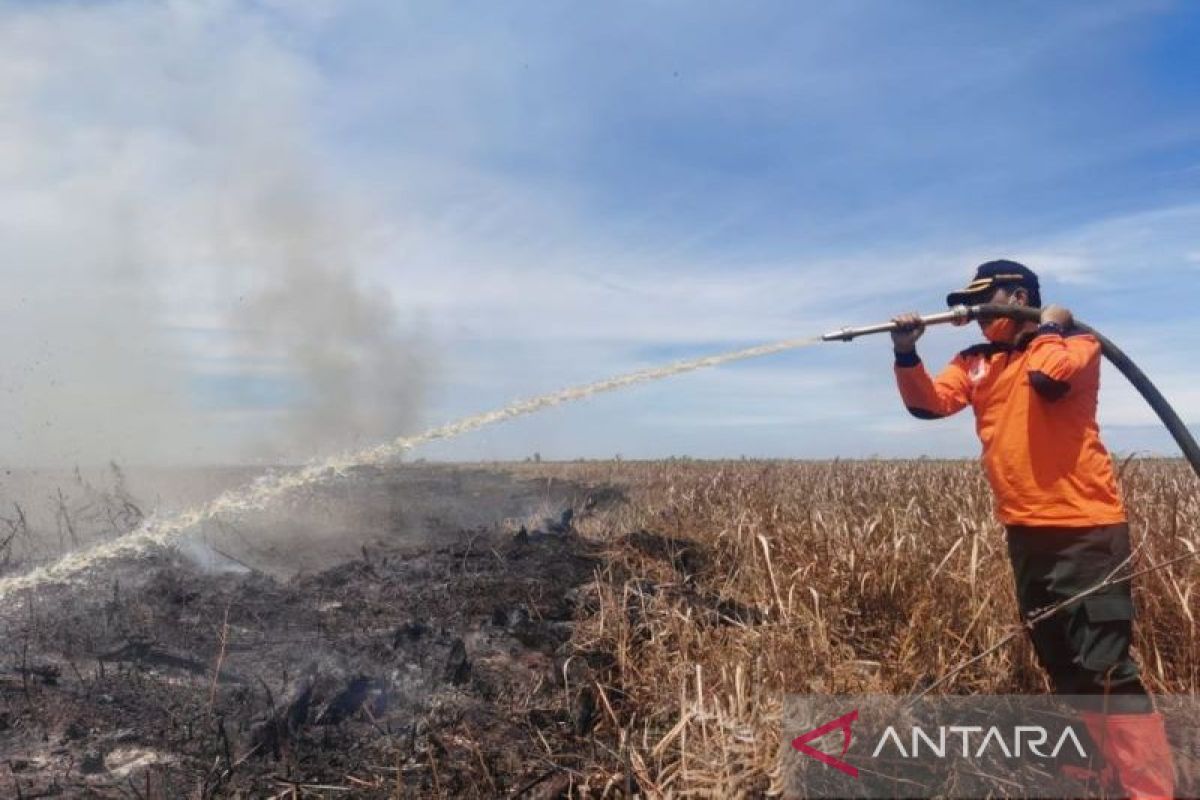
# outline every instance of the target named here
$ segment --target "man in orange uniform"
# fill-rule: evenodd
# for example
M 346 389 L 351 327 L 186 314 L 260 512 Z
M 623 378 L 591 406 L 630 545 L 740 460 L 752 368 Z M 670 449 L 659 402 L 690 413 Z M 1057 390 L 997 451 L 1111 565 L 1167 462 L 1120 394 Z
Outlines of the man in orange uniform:
M 1068 309 L 1052 305 L 1042 308 L 1040 325 L 1003 318 L 979 323 L 988 341 L 961 351 L 935 379 L 928 374 L 914 348 L 924 329 L 915 313 L 894 318 L 900 329 L 893 333 L 896 378 L 902 399 L 912 414 L 923 419 L 942 419 L 970 405 L 974 410 L 985 472 L 995 495 L 998 515 L 1005 527 L 1020 609 L 1026 618 L 1100 583 L 1130 558 L 1129 531 L 1110 456 L 1100 440 L 1096 418 L 1101 356 L 1095 337 L 1071 331 L 1072 317 Z M 1031 637 L 1040 664 L 1047 672 L 1056 693 L 1077 696 L 1082 718 L 1124 791 L 1132 798 L 1172 797 L 1174 768 L 1161 717 L 1154 711 L 1130 652 L 1133 612 L 1130 583 L 1124 580 L 1082 599 L 1032 628 Z M 970 285 L 947 296 L 948 305 L 991 303 L 1042 307 L 1037 275 L 1017 262 L 1002 260 L 980 264 Z

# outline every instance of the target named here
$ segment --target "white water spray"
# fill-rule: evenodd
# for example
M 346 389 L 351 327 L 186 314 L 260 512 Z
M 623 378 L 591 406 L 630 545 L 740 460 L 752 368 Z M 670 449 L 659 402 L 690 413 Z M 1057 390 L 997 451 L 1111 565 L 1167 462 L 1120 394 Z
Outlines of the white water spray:
M 820 337 L 786 340 L 716 355 L 675 362 L 662 367 L 646 369 L 516 402 L 504 408 L 469 417 L 410 437 L 402 437 L 374 447 L 343 454 L 285 474 L 265 476 L 246 486 L 224 492 L 205 505 L 161 519 L 152 516 L 132 531 L 111 541 L 65 556 L 53 564 L 0 580 L 0 599 L 20 590 L 31 589 L 45 583 L 71 581 L 104 562 L 118 557 L 146 552 L 152 547 L 166 545 L 203 520 L 222 514 L 249 512 L 260 509 L 284 493 L 341 474 L 351 467 L 387 463 L 417 447 L 436 440 L 452 438 L 496 423 L 597 394 L 726 363 L 764 356 L 821 342 Z

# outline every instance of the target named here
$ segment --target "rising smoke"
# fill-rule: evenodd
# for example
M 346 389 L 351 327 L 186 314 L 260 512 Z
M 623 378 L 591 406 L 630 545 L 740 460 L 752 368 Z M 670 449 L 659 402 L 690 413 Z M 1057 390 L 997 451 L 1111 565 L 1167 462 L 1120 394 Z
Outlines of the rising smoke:
M 0 83 L 0 239 L 5 254 L 4 291 L 0 293 L 0 416 L 12 424 L 0 439 L 0 463 L 19 464 L 221 462 L 252 457 L 291 461 L 396 435 L 412 428 L 426 364 L 421 337 L 400 320 L 390 298 L 363 269 L 376 258 L 367 243 L 377 223 L 364 200 L 325 170 L 312 119 L 320 83 L 301 58 L 267 33 L 248 9 L 222 2 L 120 3 L 33 6 L 0 12 L 0 46 L 8 66 Z
M 280 142 L 273 134 L 275 124 L 240 129 L 220 154 L 227 160 L 223 171 L 242 176 L 226 195 L 214 241 L 222 242 L 228 264 L 253 263 L 250 273 L 229 276 L 234 284 L 250 284 L 245 300 L 234 307 L 228 321 L 242 335 L 242 345 L 282 362 L 283 390 L 295 389 L 294 401 L 275 438 L 252 441 L 260 454 L 276 460 L 308 459 L 318 454 L 354 447 L 394 435 L 412 426 L 423 384 L 426 349 L 417 331 L 398 328 L 396 310 L 388 294 L 364 282 L 356 265 L 366 255 L 358 241 L 370 227 L 368 214 L 353 213 L 350 203 L 331 203 L 329 188 L 318 181 L 313 159 L 298 151 L 298 142 Z

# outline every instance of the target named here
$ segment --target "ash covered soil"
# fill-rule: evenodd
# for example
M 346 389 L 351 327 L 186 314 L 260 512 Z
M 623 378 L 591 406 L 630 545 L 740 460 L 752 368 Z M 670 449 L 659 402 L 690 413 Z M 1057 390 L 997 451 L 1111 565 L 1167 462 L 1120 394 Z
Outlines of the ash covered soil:
M 7 797 L 230 797 L 565 796 L 605 742 L 594 736 L 600 707 L 592 688 L 611 665 L 611 656 L 582 646 L 572 638 L 599 561 L 599 545 L 579 533 L 576 526 L 623 503 L 620 490 L 463 467 L 404 466 L 386 470 L 361 469 L 289 496 L 267 513 L 209 522 L 182 546 L 101 566 L 83 584 L 53 586 L 7 598 L 2 614 L 5 647 L 0 660 L 0 795 Z

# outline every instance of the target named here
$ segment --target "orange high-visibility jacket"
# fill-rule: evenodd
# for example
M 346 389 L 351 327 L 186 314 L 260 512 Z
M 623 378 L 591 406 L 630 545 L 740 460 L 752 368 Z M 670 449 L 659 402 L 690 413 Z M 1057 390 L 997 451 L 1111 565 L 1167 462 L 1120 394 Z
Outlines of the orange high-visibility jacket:
M 1122 523 L 1127 519 L 1116 483 L 1112 461 L 1100 439 L 1096 417 L 1100 372 L 1100 346 L 1094 337 L 1087 334 L 1064 335 L 1042 329 L 1034 336 L 1018 339 L 1018 344 L 982 344 L 960 352 L 936 378 L 932 380 L 916 354 L 897 354 L 895 372 L 902 400 L 913 415 L 927 420 L 952 415 L 970 404 L 974 409 L 984 468 L 996 498 L 998 518 L 1007 525 L 1085 527 Z

